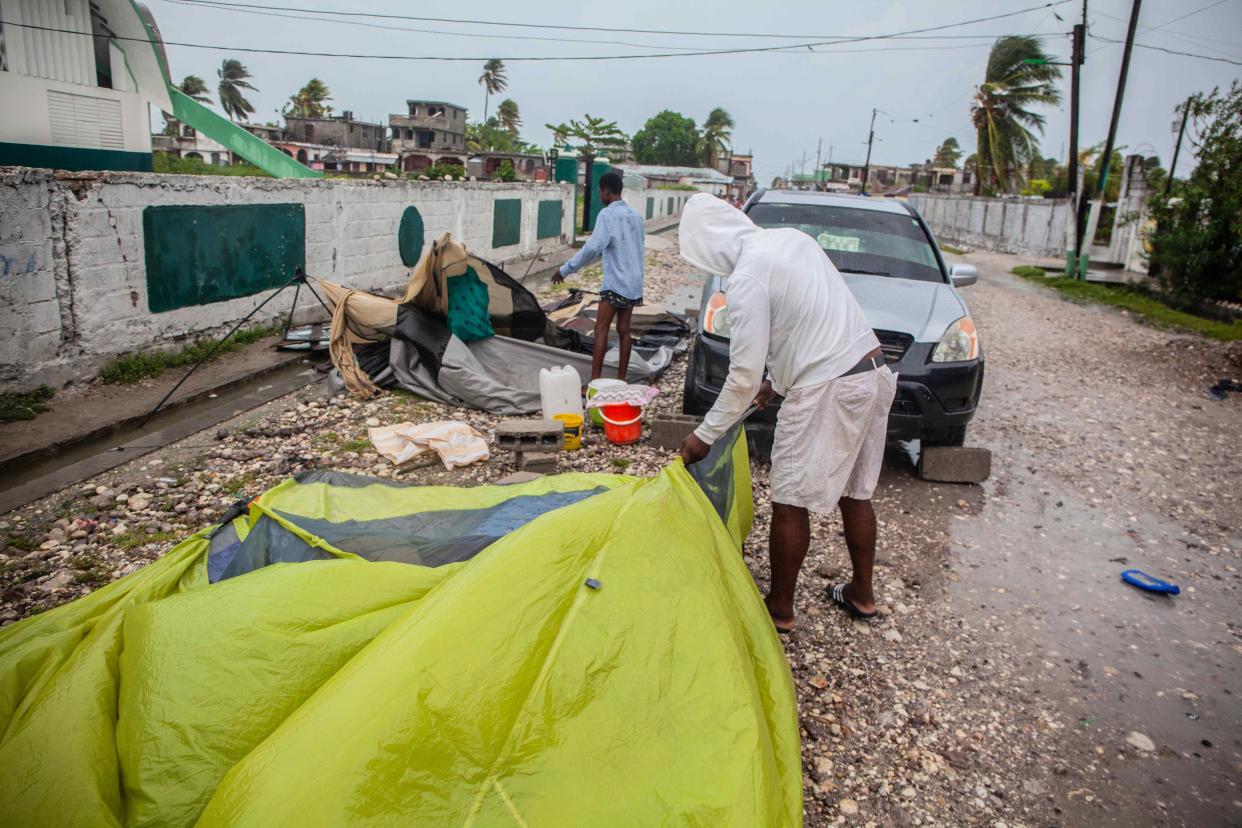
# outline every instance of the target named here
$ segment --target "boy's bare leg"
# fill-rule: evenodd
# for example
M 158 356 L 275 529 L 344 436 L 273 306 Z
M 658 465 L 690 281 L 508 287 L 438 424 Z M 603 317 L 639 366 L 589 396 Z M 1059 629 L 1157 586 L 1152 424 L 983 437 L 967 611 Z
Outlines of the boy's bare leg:
M 616 325 L 619 338 L 619 353 L 618 378 L 624 381 L 626 377 L 632 347 L 631 326 L 632 308 L 627 308 L 623 310 L 616 311 Z
M 602 376 L 605 356 L 608 349 L 608 338 L 615 312 L 611 305 L 606 301 L 600 301 L 597 306 L 597 318 L 595 328 L 591 380 L 598 379 Z M 622 351 L 623 359 L 628 360 L 628 351 Z

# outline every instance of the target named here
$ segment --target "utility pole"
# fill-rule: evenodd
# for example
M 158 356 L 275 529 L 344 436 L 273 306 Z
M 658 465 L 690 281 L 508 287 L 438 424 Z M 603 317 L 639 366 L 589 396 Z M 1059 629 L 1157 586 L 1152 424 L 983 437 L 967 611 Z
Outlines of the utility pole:
M 1111 154 L 1114 148 L 1120 114 L 1141 4 L 1141 0 L 1134 0 L 1126 37 L 1110 125 L 1101 162 L 1101 170 L 1097 186 L 1096 198 L 1099 202 L 1100 210 L 1092 210 L 1098 222 L 1099 213 L 1102 209 L 1110 168 Z M 1086 263 L 1082 261 L 1084 255 L 1082 251 L 1086 241 L 1081 235 L 1078 239 L 1078 252 L 1080 256 L 1080 275 L 1084 280 L 1086 275 Z M 1093 235 L 1093 223 L 1089 218 L 1087 225 L 1087 233 Z
M 861 192 L 866 194 L 869 174 L 869 167 L 873 141 L 874 137 L 874 124 L 877 110 L 873 107 L 869 131 L 869 136 L 867 144 L 867 153 L 861 180 Z
M 1182 115 L 1180 123 L 1172 161 L 1167 175 L 1163 195 L 1167 199 L 1170 193 L 1171 186 L 1185 131 L 1193 96 L 1190 96 L 1182 107 Z
M 1078 185 L 1079 148 L 1080 79 L 1081 67 L 1085 60 L 1085 40 L 1087 5 L 1087 0 L 1083 0 L 1083 22 L 1074 26 L 1072 36 L 1070 149 L 1067 167 L 1070 196 L 1070 204 L 1074 218 L 1074 230 L 1073 237 L 1067 240 L 1067 251 L 1066 274 L 1068 278 L 1077 278 L 1079 273 L 1079 257 L 1080 245 L 1079 241 L 1082 231 L 1082 194 Z
M 800 175 L 805 176 L 805 171 L 806 151 L 804 150 L 802 154 L 802 159 L 800 167 Z
M 815 184 L 814 189 L 818 192 L 821 188 L 820 168 L 822 145 L 822 137 L 820 137 L 817 146 L 816 161 L 814 171 Z

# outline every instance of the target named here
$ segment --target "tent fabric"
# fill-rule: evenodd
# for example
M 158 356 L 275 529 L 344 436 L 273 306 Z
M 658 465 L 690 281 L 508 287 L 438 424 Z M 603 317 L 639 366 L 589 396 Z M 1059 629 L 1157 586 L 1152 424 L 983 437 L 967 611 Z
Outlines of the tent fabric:
M 794 690 L 785 656 L 739 551 L 750 522 L 750 484 L 744 439 L 718 441 L 716 461 L 701 487 L 677 460 L 652 479 L 602 474 L 558 474 L 524 484 L 463 489 L 414 486 L 329 472 L 308 473 L 269 489 L 231 522 L 194 534 L 154 563 L 81 599 L 0 630 L 0 793 L 7 823 L 29 826 L 198 826 L 394 824 L 477 825 L 689 824 L 793 826 L 801 823 L 801 769 Z M 275 563 L 244 548 L 271 545 L 278 531 L 295 538 L 311 555 L 300 562 Z M 208 577 L 221 556 L 229 555 L 229 577 Z

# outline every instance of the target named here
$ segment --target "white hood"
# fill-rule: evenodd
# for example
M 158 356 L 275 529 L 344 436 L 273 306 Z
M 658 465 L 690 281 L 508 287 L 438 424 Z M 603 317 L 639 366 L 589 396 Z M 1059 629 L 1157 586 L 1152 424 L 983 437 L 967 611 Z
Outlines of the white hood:
M 684 207 L 679 227 L 680 253 L 683 259 L 713 275 L 727 276 L 732 273 L 740 256 L 744 241 L 752 235 L 761 231 L 743 212 L 720 199 L 705 193 L 700 193 L 691 197 Z

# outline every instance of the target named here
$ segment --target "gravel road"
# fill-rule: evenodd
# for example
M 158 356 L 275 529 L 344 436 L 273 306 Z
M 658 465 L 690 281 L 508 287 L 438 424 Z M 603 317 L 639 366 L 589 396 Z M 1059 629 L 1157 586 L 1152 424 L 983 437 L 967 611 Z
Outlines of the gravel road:
M 802 726 L 806 824 L 923 825 L 1235 824 L 1242 821 L 1242 703 L 1238 559 L 1242 544 L 1242 469 L 1235 438 L 1242 430 L 1242 398 L 1213 402 L 1205 391 L 1219 377 L 1242 374 L 1242 349 L 1150 329 L 1119 313 L 1073 304 L 1006 273 L 1017 258 L 975 252 L 961 258 L 979 266 L 981 283 L 963 291 L 979 325 L 988 362 L 983 402 L 967 442 L 994 450 L 994 476 L 983 487 L 934 484 L 916 478 L 911 444 L 891 445 L 876 502 L 881 524 L 877 581 L 882 617 L 872 625 L 850 620 L 823 600 L 823 587 L 849 570 L 837 516 L 816 520 L 798 602 L 800 629 L 785 642 L 796 682 Z M 512 471 L 501 458 L 451 474 L 431 465 L 393 470 L 364 439 L 368 425 L 456 418 L 487 433 L 499 419 L 391 393 L 366 403 L 326 396 L 315 385 L 0 519 L 0 625 L 55 606 L 140 567 L 219 514 L 238 496 L 252 495 L 306 468 L 336 468 L 430 483 L 476 485 Z M 673 457 L 646 444 L 618 449 L 595 442 L 561 458 L 561 468 L 651 474 Z M 649 252 L 647 296 L 656 300 L 696 282 L 670 246 Z M 760 587 L 766 587 L 767 469 L 754 465 L 756 523 L 744 553 Z M 1178 598 L 1153 598 L 1119 582 L 1118 573 L 1131 566 L 1182 585 Z M 657 408 L 679 410 L 683 360 L 663 377 Z

